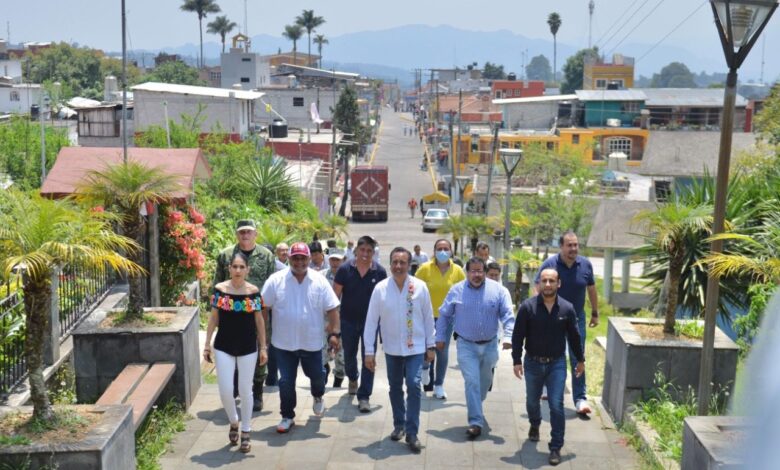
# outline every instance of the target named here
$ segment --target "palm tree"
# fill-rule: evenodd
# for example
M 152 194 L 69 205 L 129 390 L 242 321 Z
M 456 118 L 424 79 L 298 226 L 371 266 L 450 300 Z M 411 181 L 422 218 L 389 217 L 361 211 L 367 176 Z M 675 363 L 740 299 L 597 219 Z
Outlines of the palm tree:
M 454 250 L 453 255 L 457 254 L 460 241 L 466 233 L 466 228 L 462 216 L 456 215 L 445 220 L 442 226 L 436 232 L 451 234 L 454 244 Z M 461 246 L 461 256 L 463 250 Z
M 225 53 L 226 36 L 238 25 L 236 23 L 229 20 L 225 14 L 221 16 L 218 16 L 211 22 L 207 24 L 207 32 L 213 34 L 220 35 L 222 46 L 222 53 Z
M 642 223 L 646 223 L 647 233 L 646 240 L 655 249 L 664 253 L 668 258 L 668 264 L 667 277 L 668 281 L 666 303 L 664 310 L 665 321 L 663 332 L 668 333 L 674 333 L 675 319 L 678 304 L 680 281 L 689 247 L 692 243 L 696 243 L 707 235 L 711 234 L 712 214 L 712 208 L 709 204 L 693 205 L 686 205 L 678 201 L 674 200 L 658 207 L 656 211 L 644 211 L 637 215 L 636 220 Z
M 67 266 L 84 268 L 104 272 L 108 270 L 137 274 L 143 271 L 138 265 L 118 254 L 117 251 L 130 253 L 139 251 L 139 246 L 131 239 L 115 234 L 111 229 L 111 216 L 100 212 L 84 210 L 67 200 L 52 200 L 11 190 L 0 193 L 0 254 L 0 268 L 7 279 L 15 269 L 24 269 L 23 297 L 24 301 L 26 337 L 24 349 L 33 405 L 33 418 L 50 422 L 54 417 L 43 374 L 43 342 L 50 312 L 51 292 L 51 279 L 59 267 Z
M 553 75 L 554 81 L 558 82 L 557 81 L 557 33 L 562 23 L 560 15 L 556 12 L 551 12 L 548 17 L 547 22 L 554 39 L 554 58 Z
M 311 65 L 311 33 L 318 27 L 325 23 L 324 17 L 314 15 L 314 10 L 306 10 L 304 9 L 301 15 L 296 17 L 296 24 L 306 30 L 308 38 L 308 57 L 307 59 L 309 63 L 306 65 Z
M 528 297 L 528 291 L 522 292 L 522 283 L 523 273 L 532 283 L 536 272 L 542 264 L 539 258 L 531 252 L 521 248 L 514 250 L 508 254 L 507 263 L 504 269 L 508 269 L 510 262 L 515 264 L 517 268 L 515 275 L 515 281 L 514 292 L 512 293 L 513 301 L 516 303 Z
M 322 34 L 317 34 L 313 40 L 314 43 L 317 44 L 318 48 L 319 62 L 319 68 L 322 68 L 322 51 L 323 45 L 328 44 L 329 44 L 329 40 Z
M 95 205 L 100 205 L 118 215 L 121 233 L 135 241 L 139 246 L 143 246 L 146 224 L 140 210 L 145 204 L 157 204 L 172 198 L 176 192 L 182 189 L 174 175 L 170 175 L 158 168 L 150 168 L 138 162 L 131 162 L 109 166 L 102 170 L 94 170 L 89 172 L 76 190 L 76 199 Z M 142 276 L 137 273 L 128 277 L 129 289 L 128 303 L 126 314 L 127 319 L 141 318 L 144 304 Z M 138 265 L 143 265 L 143 253 L 139 251 L 129 254 L 129 258 Z
M 293 42 L 293 50 L 294 58 L 293 62 L 297 63 L 297 42 L 302 36 L 303 32 L 303 28 L 297 24 L 291 25 L 286 25 L 282 35 Z
M 470 244 L 470 248 L 473 254 L 476 250 L 476 246 L 482 236 L 489 235 L 494 235 L 502 229 L 502 223 L 494 217 L 485 218 L 481 216 L 466 215 L 461 218 L 465 237 L 469 239 Z
M 202 22 L 205 17 L 210 13 L 217 13 L 221 11 L 221 9 L 214 0 L 184 0 L 180 8 L 182 11 L 193 12 L 197 14 L 199 23 L 200 39 L 200 56 L 199 67 L 202 68 L 204 64 L 203 57 L 203 45 Z

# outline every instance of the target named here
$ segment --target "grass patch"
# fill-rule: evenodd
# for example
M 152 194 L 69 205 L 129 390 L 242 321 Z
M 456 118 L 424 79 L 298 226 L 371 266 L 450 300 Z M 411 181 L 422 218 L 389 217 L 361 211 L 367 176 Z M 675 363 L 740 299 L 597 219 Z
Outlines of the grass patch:
M 586 370 L 586 379 L 587 395 L 594 397 L 600 397 L 602 393 L 603 382 L 604 378 L 604 369 L 606 353 L 594 340 L 587 345 L 585 349 L 585 354 L 586 360 L 585 364 Z
M 140 328 L 148 326 L 168 326 L 176 316 L 176 312 L 170 311 L 164 311 L 146 312 L 142 314 L 140 318 L 133 317 L 129 317 L 126 311 L 110 312 L 100 324 L 101 328 L 123 327 L 132 328 Z
M 0 445 L 12 445 L 29 444 L 33 442 L 41 443 L 78 441 L 84 438 L 90 429 L 100 418 L 99 414 L 68 407 L 55 407 L 54 412 L 54 418 L 50 420 L 34 419 L 31 412 L 24 412 L 18 411 L 5 414 L 0 421 Z
M 191 418 L 183 411 L 182 406 L 172 401 L 161 407 L 155 406 L 140 429 L 136 434 L 136 448 L 137 470 L 161 470 L 159 459 L 169 450 L 171 441 L 176 433 L 184 431 L 185 427 L 185 421 Z
M 695 320 L 688 321 L 682 322 L 678 320 L 675 324 L 675 334 L 678 336 L 685 336 L 690 338 L 699 340 L 703 339 L 704 335 L 704 322 Z
M 0 435 L 0 446 L 26 445 L 30 445 L 32 442 L 28 437 L 21 435 Z

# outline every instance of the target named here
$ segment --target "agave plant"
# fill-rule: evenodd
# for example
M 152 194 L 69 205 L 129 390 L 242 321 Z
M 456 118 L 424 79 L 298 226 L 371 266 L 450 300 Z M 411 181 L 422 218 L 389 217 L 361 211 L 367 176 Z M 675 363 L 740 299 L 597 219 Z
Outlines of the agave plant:
M 298 191 L 291 178 L 286 172 L 286 164 L 283 159 L 275 160 L 271 157 L 263 156 L 251 164 L 246 175 L 247 181 L 257 203 L 262 206 L 272 210 L 291 210 Z
M 16 269 L 24 269 L 23 295 L 26 318 L 25 355 L 30 384 L 34 418 L 49 420 L 54 418 L 43 374 L 43 341 L 48 328 L 49 309 L 51 302 L 51 278 L 58 268 L 68 266 L 92 269 L 102 272 L 109 270 L 141 276 L 143 268 L 117 252 L 136 253 L 140 251 L 139 245 L 130 238 L 115 234 L 111 226 L 112 218 L 106 213 L 80 209 L 72 201 L 44 199 L 37 195 L 29 196 L 12 190 L 0 193 L 2 210 L 0 214 L 0 268 L 6 278 Z

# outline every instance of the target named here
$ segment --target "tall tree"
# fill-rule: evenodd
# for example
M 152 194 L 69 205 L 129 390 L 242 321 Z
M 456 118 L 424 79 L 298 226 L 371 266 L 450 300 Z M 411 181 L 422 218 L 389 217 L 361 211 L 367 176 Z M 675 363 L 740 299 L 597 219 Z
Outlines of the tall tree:
M 360 113 L 357 101 L 357 93 L 352 87 L 346 86 L 341 94 L 335 108 L 333 117 L 336 129 L 332 131 L 338 130 L 346 134 L 351 134 L 357 137 L 361 133 Z M 339 212 L 339 216 L 345 216 L 346 204 L 348 196 L 348 179 L 345 180 L 344 194 L 341 201 L 341 206 Z M 343 155 L 345 166 L 345 173 L 347 179 L 349 172 L 348 165 L 349 155 Z M 356 151 L 353 146 L 343 147 L 351 151 Z
M 51 281 L 59 266 L 66 266 L 94 269 L 100 272 L 110 269 L 130 273 L 142 272 L 140 267 L 117 253 L 117 251 L 138 252 L 140 247 L 127 237 L 116 235 L 111 229 L 111 221 L 107 214 L 76 207 L 71 201 L 46 199 L 36 194 L 29 195 L 15 190 L 0 191 L 0 268 L 7 279 L 18 267 L 24 269 L 25 277 L 23 289 L 26 338 L 24 352 L 29 378 L 34 418 L 51 423 L 55 417 L 47 392 L 43 372 L 43 343 L 49 320 L 52 288 Z
M 222 45 L 222 53 L 226 52 L 225 51 L 226 36 L 238 25 L 236 23 L 229 20 L 225 14 L 217 17 L 213 21 L 207 24 L 207 32 L 211 34 L 215 34 L 220 36 Z
M 178 60 L 165 62 L 156 67 L 142 78 L 146 81 L 201 86 L 205 83 L 199 78 L 197 69 L 189 66 L 183 62 Z
M 325 23 L 325 19 L 323 17 L 314 15 L 314 10 L 306 10 L 304 9 L 300 15 L 296 17 L 296 24 L 306 30 L 308 39 L 308 57 L 307 59 L 309 63 L 306 65 L 311 65 L 311 33 L 318 27 Z
M 694 74 L 690 71 L 686 65 L 680 62 L 672 62 L 661 69 L 660 73 L 653 75 L 650 87 L 656 88 L 697 88 L 694 78 Z
M 773 86 L 766 100 L 760 113 L 755 118 L 755 128 L 760 137 L 773 145 L 780 144 L 780 83 Z
M 322 34 L 317 34 L 313 40 L 314 43 L 317 44 L 318 49 L 319 61 L 319 67 L 322 68 L 322 53 L 323 45 L 329 44 L 329 40 Z
M 551 12 L 548 17 L 547 22 L 554 39 L 554 46 L 553 79 L 557 82 L 557 33 L 562 23 L 560 15 L 556 12 Z
M 598 47 L 588 49 L 583 49 L 579 51 L 573 56 L 569 57 L 563 69 L 564 75 L 560 85 L 560 92 L 563 94 L 573 93 L 575 90 L 582 89 L 583 84 L 584 62 L 586 57 L 590 57 L 596 59 L 598 58 Z
M 496 79 L 500 80 L 506 78 L 506 74 L 503 65 L 494 64 L 488 61 L 484 65 L 482 76 L 486 79 Z
M 175 176 L 164 173 L 160 168 L 150 168 L 138 162 L 130 161 L 123 164 L 112 165 L 104 169 L 90 171 L 76 190 L 77 198 L 90 204 L 101 205 L 107 210 L 114 212 L 120 217 L 119 224 L 122 234 L 130 238 L 142 247 L 146 230 L 146 224 L 139 208 L 148 203 L 155 204 L 168 200 L 181 188 Z M 126 318 L 138 318 L 142 316 L 144 304 L 142 278 L 140 274 L 128 276 L 129 289 L 128 302 Z M 143 253 L 139 250 L 128 257 L 137 265 L 143 265 Z
M 291 25 L 286 25 L 282 35 L 293 42 L 293 49 L 294 59 L 293 61 L 297 63 L 297 42 L 302 36 L 303 32 L 303 28 L 297 24 Z
M 221 11 L 221 9 L 215 0 L 184 0 L 183 4 L 179 7 L 182 11 L 193 12 L 197 14 L 199 23 L 200 50 L 199 67 L 202 68 L 204 64 L 203 55 L 203 40 L 202 21 L 209 13 L 217 13 Z
M 528 80 L 541 80 L 546 82 L 552 79 L 552 69 L 549 60 L 543 55 L 539 55 L 532 58 L 525 70 L 525 74 Z

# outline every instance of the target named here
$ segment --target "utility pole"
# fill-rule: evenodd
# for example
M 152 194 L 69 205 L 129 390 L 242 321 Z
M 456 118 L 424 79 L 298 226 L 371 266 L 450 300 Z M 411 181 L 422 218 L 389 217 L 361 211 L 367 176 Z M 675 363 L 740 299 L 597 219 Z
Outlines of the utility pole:
M 127 88 L 126 69 L 127 62 L 126 39 L 126 25 L 125 0 L 121 0 L 121 7 L 122 10 L 121 15 L 122 47 L 122 135 L 123 161 L 126 165 L 128 161 L 127 132 Z
M 592 23 L 595 6 L 594 0 L 590 0 L 588 5 L 589 11 L 589 29 L 588 48 L 590 49 L 592 46 Z
M 46 177 L 46 147 L 44 121 L 44 106 L 46 102 L 47 98 L 43 97 L 45 92 L 42 91 L 40 95 L 39 102 L 39 112 L 41 147 L 41 185 L 42 187 Z
M 462 112 L 463 98 L 462 93 L 463 95 L 462 88 L 459 92 L 459 96 L 458 117 L 458 147 L 460 147 L 460 142 L 462 126 Z M 453 172 L 453 183 L 454 181 L 455 175 Z M 460 157 L 458 154 L 458 158 L 460 161 Z M 458 161 L 459 165 L 461 163 Z M 458 173 L 460 174 L 460 170 Z
M 486 191 L 485 212 L 485 217 L 489 216 L 489 207 L 492 194 L 492 183 L 494 164 L 496 157 L 496 153 L 498 146 L 498 137 L 500 124 L 494 123 L 493 141 L 492 142 L 490 157 L 488 168 L 488 179 Z

